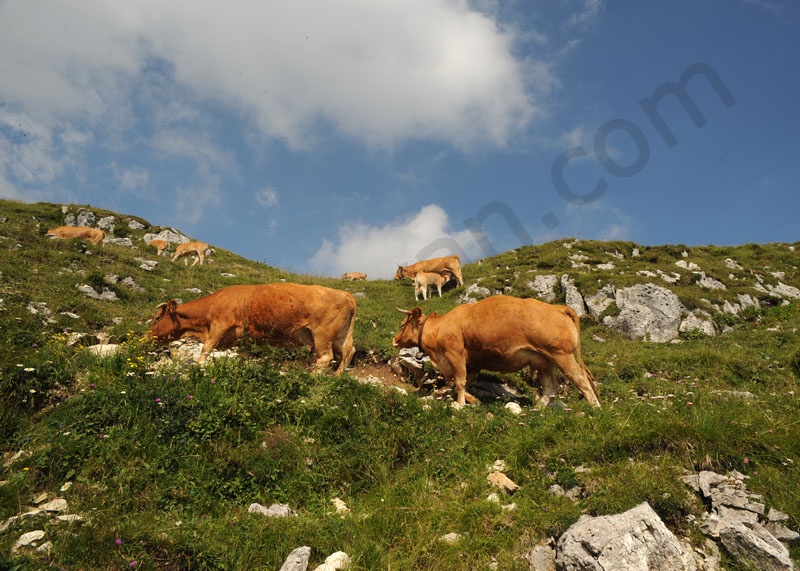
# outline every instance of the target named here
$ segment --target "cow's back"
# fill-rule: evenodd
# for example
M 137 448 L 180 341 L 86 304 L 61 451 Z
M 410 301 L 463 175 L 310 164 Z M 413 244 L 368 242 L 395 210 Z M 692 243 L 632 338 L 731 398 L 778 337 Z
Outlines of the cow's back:
M 570 314 L 571 309 L 562 305 L 554 305 L 533 299 L 523 299 L 510 296 L 496 295 L 475 303 L 459 305 L 443 316 L 440 328 L 440 335 L 456 335 L 462 338 L 466 348 L 475 347 L 490 347 L 498 343 L 505 347 L 532 344 L 541 344 L 543 339 L 547 339 L 547 343 L 562 346 L 569 352 L 568 346 L 574 346 L 578 341 L 578 332 L 573 319 Z
M 355 312 L 355 299 L 350 293 L 321 286 L 286 283 L 246 285 L 230 286 L 213 294 L 215 298 L 209 301 L 209 320 L 231 320 L 238 324 L 244 324 L 252 334 L 267 334 L 271 332 L 279 335 L 302 328 L 312 328 L 322 323 L 336 320 L 343 313 Z

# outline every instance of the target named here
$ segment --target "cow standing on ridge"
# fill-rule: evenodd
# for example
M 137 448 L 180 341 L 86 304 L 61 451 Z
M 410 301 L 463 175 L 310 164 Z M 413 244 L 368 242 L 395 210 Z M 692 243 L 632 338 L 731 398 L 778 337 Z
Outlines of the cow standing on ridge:
M 516 372 L 529 365 L 531 372 L 539 374 L 541 396 L 536 408 L 544 408 L 558 391 L 557 368 L 577 387 L 591 405 L 600 407 L 599 393 L 595 379 L 582 361 L 580 345 L 580 323 L 577 314 L 569 307 L 549 304 L 533 299 L 521 299 L 509 296 L 497 295 L 472 304 L 458 306 L 444 315 L 432 314 L 425 316 L 419 306 L 411 311 L 397 309 L 406 315 L 397 334 L 393 340 L 393 346 L 399 348 L 417 347 L 429 356 L 432 362 L 450 384 L 456 387 L 458 404 L 473 403 L 477 400 L 465 390 L 467 383 L 475 380 L 481 369 L 498 372 Z
M 275 283 L 258 285 L 233 285 L 193 301 L 179 304 L 174 299 L 159 305 L 147 335 L 163 342 L 189 337 L 196 337 L 204 344 L 197 362 L 202 362 L 215 347 L 230 347 L 245 334 L 257 343 L 268 343 L 279 346 L 290 345 L 304 345 L 310 347 L 316 354 L 315 372 L 320 372 L 327 368 L 335 357 L 339 363 L 335 373 L 339 376 L 350 363 L 354 354 L 353 333 L 357 309 L 355 297 L 348 292 L 315 285 L 304 285 L 289 283 Z
M 459 286 L 463 286 L 464 283 L 462 275 L 460 259 L 456 254 L 450 256 L 442 257 L 425 260 L 406 266 L 399 265 L 395 276 L 395 280 L 401 280 L 405 277 L 414 278 L 418 272 L 435 272 L 443 275 L 449 274 L 455 277 Z
M 200 265 L 203 265 L 205 252 L 211 247 L 206 243 L 196 241 L 180 244 L 176 247 L 175 252 L 172 258 L 172 262 L 182 257 L 193 254 L 196 256 L 192 266 L 196 265 L 199 259 Z

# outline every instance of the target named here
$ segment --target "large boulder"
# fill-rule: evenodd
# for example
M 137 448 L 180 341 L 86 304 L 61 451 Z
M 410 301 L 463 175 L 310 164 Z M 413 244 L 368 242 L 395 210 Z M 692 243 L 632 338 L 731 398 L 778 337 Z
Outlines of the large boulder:
M 593 517 L 584 515 L 564 533 L 558 541 L 556 565 L 560 571 L 596 571 L 615 570 L 638 571 L 697 571 L 697 565 L 691 550 L 677 539 L 666 527 L 652 508 L 645 502 L 628 511 L 617 515 Z
M 686 310 L 675 294 L 668 289 L 648 283 L 635 285 L 628 288 L 618 289 L 615 295 L 615 301 L 620 313 L 616 316 L 608 316 L 602 322 L 631 339 L 645 339 L 655 342 L 667 342 L 677 337 L 682 314 Z

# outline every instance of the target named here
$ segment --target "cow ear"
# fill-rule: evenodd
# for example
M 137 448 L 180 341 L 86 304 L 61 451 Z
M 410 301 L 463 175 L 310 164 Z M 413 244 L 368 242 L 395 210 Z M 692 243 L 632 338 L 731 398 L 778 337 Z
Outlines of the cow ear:
M 396 310 L 406 315 L 411 315 L 412 312 L 407 310 L 402 309 L 397 307 L 395 307 Z
M 169 313 L 174 313 L 177 307 L 177 302 L 175 299 L 171 299 L 167 302 L 166 307 L 166 312 Z
M 419 320 L 422 316 L 422 309 L 419 307 L 415 307 L 411 312 L 410 315 L 414 318 Z

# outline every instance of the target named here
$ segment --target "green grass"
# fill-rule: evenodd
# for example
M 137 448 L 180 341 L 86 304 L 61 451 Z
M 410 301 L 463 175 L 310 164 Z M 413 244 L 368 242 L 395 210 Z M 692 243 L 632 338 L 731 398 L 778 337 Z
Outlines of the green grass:
M 141 569 L 278 569 L 290 552 L 301 545 L 312 546 L 312 569 L 335 551 L 347 551 L 355 569 L 432 570 L 481 569 L 496 561 L 500 569 L 528 569 L 522 556 L 541 539 L 561 534 L 583 514 L 615 514 L 647 500 L 672 530 L 698 543 L 703 540 L 686 516 L 703 514 L 704 506 L 678 479 L 687 470 L 738 470 L 749 476 L 748 489 L 764 495 L 766 505 L 790 514 L 789 527 L 800 528 L 800 454 L 797 399 L 800 394 L 800 304 L 768 304 L 743 319 L 727 319 L 732 331 L 716 338 L 691 338 L 679 344 L 636 343 L 589 319 L 583 321 L 583 356 L 600 383 L 603 408 L 593 411 L 573 389 L 564 396 L 564 407 L 512 416 L 497 402 L 454 411 L 447 402 L 362 384 L 350 372 L 341 378 L 309 375 L 304 352 L 260 348 L 247 358 L 217 360 L 204 367 L 175 365 L 152 369 L 161 352 L 140 338 L 155 305 L 173 296 L 188 300 L 231 284 L 283 280 L 322 284 L 360 293 L 356 329 L 357 363 L 371 352 L 382 360 L 392 355 L 391 340 L 401 319 L 394 308 L 415 306 L 409 280 L 354 282 L 294 275 L 217 248 L 213 263 L 192 268 L 162 258 L 153 273 L 140 269 L 134 257 L 157 258 L 141 246 L 142 231 L 126 231 L 140 249 L 46 240 L 43 231 L 63 221 L 59 205 L 0 202 L 0 273 L 0 434 L 5 460 L 0 476 L 0 522 L 25 510 L 40 493 L 65 498 L 84 523 L 56 523 L 47 517 L 18 521 L 0 536 L 0 568 L 121 569 L 135 561 Z M 634 243 L 586 242 L 567 250 L 561 241 L 518 249 L 463 268 L 467 285 L 478 280 L 517 295 L 530 295 L 524 285 L 538 273 L 571 274 L 582 289 L 643 282 L 631 276 L 641 269 L 672 271 L 684 248 L 708 274 L 728 282 L 725 257 L 763 273 L 784 271 L 783 283 L 799 286 L 798 255 L 783 244 L 693 248 L 681 245 L 640 247 L 641 257 L 631 258 Z M 70 332 L 94 333 L 101 329 L 125 343 L 120 354 L 102 360 L 64 342 Z M 487 467 L 500 458 L 521 490 L 501 502 L 517 504 L 512 512 L 488 501 Z M 121 300 L 102 303 L 82 296 L 74 287 L 82 282 L 101 286 L 107 274 L 132 277 L 144 292 L 114 286 Z M 682 279 L 675 289 L 682 300 L 731 299 L 738 292 L 754 295 L 748 272 L 732 271 L 742 279 L 717 299 Z M 49 556 L 9 553 L 22 532 L 43 528 L 54 545 Z M 253 502 L 289 504 L 299 517 L 278 520 L 246 512 Z M 571 269 L 568 256 L 580 250 L 594 263 L 615 262 L 616 270 L 580 272 Z M 445 312 L 457 304 L 458 287 L 424 304 L 425 310 Z M 585 490 L 578 503 L 547 493 L 552 483 Z M 52 321 L 27 309 L 29 302 L 46 301 Z M 344 499 L 352 513 L 344 517 L 334 514 L 333 497 Z M 453 531 L 463 536 L 457 547 L 441 543 L 438 538 Z M 504 377 L 533 395 L 516 374 Z M 726 559 L 727 570 L 741 569 Z M 608 256 L 618 250 L 625 260 Z

